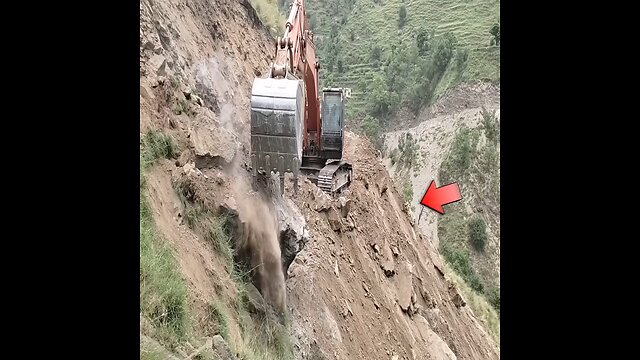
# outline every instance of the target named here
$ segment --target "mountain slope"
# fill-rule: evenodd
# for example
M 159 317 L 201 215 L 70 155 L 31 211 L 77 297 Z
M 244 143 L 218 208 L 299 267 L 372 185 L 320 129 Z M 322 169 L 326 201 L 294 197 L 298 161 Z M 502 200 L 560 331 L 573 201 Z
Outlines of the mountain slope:
M 366 138 L 347 133 L 345 157 L 356 166 L 356 178 L 345 197 L 351 201 L 346 211 L 337 199 L 331 207 L 322 205 L 332 202 L 306 181 L 302 186 L 300 196 L 292 198 L 307 220 L 311 241 L 297 256 L 290 268 L 287 284 L 295 331 L 299 334 L 314 334 L 313 339 L 301 336 L 302 350 L 322 352 L 328 358 L 366 359 L 399 357 L 410 359 L 499 359 L 499 349 L 469 308 L 463 304 L 458 291 L 444 273 L 444 268 L 438 251 L 427 238 L 420 235 L 412 224 L 413 220 L 404 207 L 402 197 L 395 189 L 380 158 L 376 157 L 376 150 Z
M 450 87 L 460 82 L 481 79 L 499 81 L 500 47 L 491 45 L 492 36 L 490 32 L 493 25 L 499 22 L 499 14 L 500 2 L 496 0 L 354 0 L 334 0 L 320 1 L 306 0 L 306 4 L 313 29 L 318 35 L 319 55 L 324 64 L 323 68 L 325 79 L 333 85 L 353 88 L 352 108 L 361 109 L 366 107 L 367 85 L 375 80 L 375 75 L 384 74 L 383 59 L 391 53 L 392 48 L 416 42 L 419 31 L 426 30 L 433 38 L 451 32 L 457 40 L 457 48 L 465 51 L 468 57 L 464 68 L 459 74 L 452 63 L 434 91 L 438 96 Z M 399 26 L 400 11 L 403 6 L 406 14 L 403 27 Z M 284 1 L 283 11 L 286 12 L 286 5 L 290 1 Z
M 142 359 L 170 358 L 237 359 L 375 358 L 498 359 L 500 351 L 449 279 L 438 252 L 427 237 L 419 236 L 373 146 L 366 139 L 347 133 L 346 156 L 353 162 L 357 178 L 344 199 L 329 200 L 307 181 L 302 182 L 299 194 L 293 195 L 289 178 L 283 198 L 272 188 L 255 191 L 251 188 L 248 168 L 249 136 L 249 99 L 253 76 L 266 71 L 272 58 L 272 38 L 249 1 L 199 0 L 183 3 L 170 0 L 141 1 L 140 54 L 141 217 L 140 236 L 140 355 Z

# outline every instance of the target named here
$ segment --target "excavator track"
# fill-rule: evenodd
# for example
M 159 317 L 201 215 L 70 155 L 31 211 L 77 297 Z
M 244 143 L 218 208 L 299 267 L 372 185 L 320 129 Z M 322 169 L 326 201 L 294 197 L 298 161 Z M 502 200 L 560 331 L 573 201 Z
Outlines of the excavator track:
M 337 161 L 328 164 L 320 170 L 317 180 L 317 186 L 326 193 L 333 195 L 342 191 L 350 185 L 352 177 L 352 165 L 344 161 Z

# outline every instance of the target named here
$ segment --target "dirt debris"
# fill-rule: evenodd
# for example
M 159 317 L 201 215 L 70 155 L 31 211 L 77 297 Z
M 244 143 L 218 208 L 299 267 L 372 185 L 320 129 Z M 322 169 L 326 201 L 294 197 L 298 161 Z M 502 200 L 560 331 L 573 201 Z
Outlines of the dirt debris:
M 306 354 L 310 352 L 312 339 L 325 353 L 334 348 L 339 358 L 367 358 L 366 354 L 385 352 L 391 343 L 399 358 L 413 359 L 428 355 L 433 358 L 499 359 L 499 349 L 482 330 L 477 328 L 471 312 L 459 313 L 449 294 L 449 286 L 433 264 L 441 265 L 438 252 L 427 240 L 416 234 L 407 214 L 403 212 L 403 199 L 394 187 L 381 191 L 389 180 L 385 170 L 368 141 L 348 132 L 346 143 L 346 157 L 360 171 L 350 189 L 349 218 L 359 224 L 357 232 L 345 232 L 342 223 L 346 218 L 342 216 L 340 198 L 323 205 L 321 211 L 305 212 L 309 227 L 309 243 L 297 256 L 315 260 L 305 263 L 294 261 L 289 269 L 291 273 L 303 272 L 305 276 L 290 276 L 287 282 L 289 306 L 294 309 L 293 326 L 297 334 L 314 334 L 311 338 L 300 337 L 297 344 Z M 298 198 L 292 196 L 292 184 L 286 182 L 286 194 L 302 209 L 316 204 L 317 194 L 312 184 L 303 181 Z M 345 331 L 341 341 L 316 330 L 330 327 L 334 321 Z M 417 324 L 418 317 L 427 312 L 432 321 Z M 371 339 L 388 338 L 386 329 L 394 336 L 392 342 L 378 342 Z M 347 309 L 345 299 L 355 299 L 358 306 Z M 349 256 L 332 256 L 333 250 L 341 251 Z M 428 323 L 431 333 L 417 329 Z M 482 357 L 472 349 L 477 346 L 483 349 Z M 439 309 L 436 301 L 439 297 L 445 299 Z M 367 179 L 378 179 L 372 188 Z M 317 309 L 324 309 L 325 315 L 319 317 Z M 382 317 L 385 327 L 371 325 L 380 323 Z M 340 269 L 338 277 L 335 273 L 336 265 Z M 325 311 L 334 312 L 330 318 Z M 470 347 L 469 342 L 476 344 Z

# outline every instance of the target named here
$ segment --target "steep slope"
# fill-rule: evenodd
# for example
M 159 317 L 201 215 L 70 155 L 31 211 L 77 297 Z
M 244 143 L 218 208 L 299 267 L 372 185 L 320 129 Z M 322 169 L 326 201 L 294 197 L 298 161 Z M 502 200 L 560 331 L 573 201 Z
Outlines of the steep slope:
M 233 353 L 244 358 L 284 358 L 292 353 L 286 330 L 275 321 L 256 317 L 266 315 L 261 294 L 246 278 L 234 259 L 232 234 L 229 230 L 228 217 L 223 211 L 235 193 L 237 202 L 244 201 L 242 187 L 246 185 L 248 177 L 237 171 L 247 158 L 249 101 L 252 77 L 268 68 L 272 56 L 269 45 L 272 40 L 248 1 L 210 0 L 179 1 L 173 0 L 143 0 L 140 4 L 140 109 L 141 145 L 141 210 L 140 277 L 141 359 L 198 356 L 207 359 L 217 358 L 212 349 L 227 359 L 225 348 L 230 347 Z M 262 247 L 253 252 L 261 257 L 281 258 L 279 251 Z M 263 238 L 277 240 L 276 233 Z M 267 324 L 270 331 L 262 330 Z
M 290 268 L 287 287 L 294 329 L 304 353 L 322 352 L 328 358 L 354 359 L 387 358 L 426 359 L 490 359 L 499 358 L 499 349 L 483 329 L 469 308 L 464 306 L 457 289 L 445 276 L 440 256 L 427 237 L 420 236 L 412 224 L 413 220 L 404 208 L 402 198 L 395 189 L 380 158 L 376 157 L 376 151 L 367 139 L 348 133 L 345 157 L 357 165 L 356 178 L 345 199 L 332 202 L 307 181 L 302 187 L 301 196 L 293 199 L 304 215 L 309 225 L 310 242 L 297 256 Z
M 499 132 L 500 120 L 499 89 L 488 83 L 464 84 L 451 90 L 433 106 L 432 119 L 423 118 L 419 125 L 385 134 L 385 145 L 387 149 L 385 163 L 397 184 L 402 189 L 406 201 L 413 205 L 414 216 L 419 219 L 417 226 L 422 234 L 429 236 L 435 246 L 439 247 L 450 264 L 466 283 L 468 297 L 474 297 L 478 294 L 483 295 L 499 312 L 500 260 L 499 164 L 500 160 Z M 459 203 L 445 206 L 446 215 L 442 216 L 419 205 L 428 185 L 431 180 L 435 180 L 438 186 L 453 182 L 459 183 L 463 200 Z M 486 230 L 486 236 L 480 238 L 483 242 L 475 247 L 469 239 L 471 228 L 477 226 L 471 223 L 476 223 L 483 234 Z M 484 314 L 485 322 L 497 334 L 499 330 L 496 315 Z M 490 311 L 482 300 L 485 311 Z M 476 313 L 484 312 L 476 307 Z
M 439 253 L 426 238 L 417 234 L 398 194 L 369 141 L 348 133 L 346 155 L 354 164 L 357 178 L 344 200 L 329 200 L 313 185 L 304 181 L 297 196 L 292 195 L 292 184 L 287 181 L 285 197 L 251 190 L 247 165 L 249 145 L 249 94 L 254 75 L 266 71 L 272 56 L 272 39 L 248 1 L 212 0 L 142 0 L 141 5 L 140 50 L 141 202 L 140 255 L 140 354 L 142 359 L 175 358 L 228 359 L 349 358 L 386 358 L 499 359 L 499 350 L 445 276 Z M 285 320 L 277 316 L 278 309 L 285 311 Z

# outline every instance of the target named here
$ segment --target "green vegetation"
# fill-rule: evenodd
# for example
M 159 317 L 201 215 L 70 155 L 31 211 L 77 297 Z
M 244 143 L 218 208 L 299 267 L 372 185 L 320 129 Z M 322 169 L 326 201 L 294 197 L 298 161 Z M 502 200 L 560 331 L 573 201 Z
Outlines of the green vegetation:
M 177 153 L 177 148 L 172 136 L 156 130 L 150 131 L 141 138 L 140 171 L 140 312 L 147 318 L 155 328 L 157 340 L 166 346 L 171 348 L 185 340 L 188 334 L 189 322 L 186 287 L 180 274 L 172 251 L 156 231 L 146 194 L 146 179 L 145 170 L 154 164 L 158 159 L 174 157 Z M 154 357 L 154 352 L 143 354 L 147 357 Z
M 489 250 L 492 246 L 489 242 L 490 235 L 499 238 L 499 204 L 500 200 L 499 175 L 499 122 L 495 114 L 483 109 L 481 125 L 476 128 L 463 127 L 457 131 L 448 153 L 440 167 L 439 177 L 442 184 L 454 182 L 459 184 L 462 193 L 466 195 L 463 199 L 467 206 L 462 203 L 450 204 L 447 209 L 447 216 L 438 220 L 439 246 L 445 260 L 451 267 L 477 295 L 485 298 L 487 304 L 491 304 L 499 318 L 500 311 L 500 290 L 495 278 L 495 268 L 492 258 L 495 254 Z
M 322 65 L 320 73 L 321 86 L 352 87 L 352 96 L 347 105 L 347 120 L 353 128 L 359 128 L 375 141 L 379 141 L 371 121 L 376 120 L 378 128 L 387 129 L 399 108 L 406 108 L 416 113 L 432 102 L 447 89 L 462 82 L 480 79 L 499 82 L 500 57 L 499 38 L 499 0 L 358 0 L 326 0 L 322 1 L 309 1 L 305 3 L 312 30 L 316 33 L 316 43 Z M 278 4 L 282 13 L 288 14 L 290 0 L 280 0 Z
M 440 250 L 444 258 L 452 267 L 472 289 L 480 293 L 484 290 L 484 286 L 477 273 L 473 268 L 471 263 L 469 249 L 463 244 L 468 237 L 468 228 L 465 220 L 460 211 L 454 211 L 453 207 L 459 207 L 459 205 L 455 205 L 447 211 L 447 216 L 438 220 L 438 233 L 440 244 Z
M 487 240 L 486 225 L 484 219 L 480 216 L 476 215 L 476 216 L 470 219 L 468 223 L 469 240 L 472 246 L 478 251 L 484 251 Z
M 157 130 L 151 130 L 141 138 L 141 143 L 142 147 L 141 152 L 141 174 L 147 168 L 155 163 L 159 158 L 174 158 L 178 152 L 174 139 L 169 135 Z
M 487 291 L 487 294 L 488 300 L 495 309 L 497 312 L 499 316 L 500 313 L 500 288 L 498 287 L 493 287 Z
M 464 298 L 468 305 L 473 311 L 476 316 L 480 318 L 481 321 L 485 323 L 489 333 L 498 344 L 500 344 L 500 325 L 499 310 L 496 310 L 483 294 L 480 294 L 474 290 L 445 262 L 445 271 L 451 279 L 461 291 Z
M 175 189 L 184 207 L 184 217 L 187 224 L 191 229 L 200 234 L 211 244 L 213 249 L 224 261 L 225 267 L 235 286 L 237 295 L 235 299 L 230 302 L 230 306 L 222 302 L 214 302 L 207 307 L 207 318 L 203 325 L 225 338 L 233 349 L 247 359 L 288 359 L 293 357 L 293 349 L 288 330 L 288 323 L 282 325 L 269 307 L 266 314 L 251 315 L 249 311 L 249 301 L 246 289 L 250 281 L 250 271 L 237 257 L 231 219 L 228 215 L 218 213 L 212 210 L 203 202 L 197 200 L 197 190 L 191 180 L 186 179 L 175 184 Z M 242 341 L 234 341 L 230 337 L 230 329 L 232 316 L 237 321 L 242 337 Z
M 462 127 L 455 135 L 450 151 L 441 165 L 440 170 L 440 180 L 445 184 L 456 182 L 460 182 L 461 180 L 468 179 L 470 166 L 475 155 L 475 150 L 479 136 L 479 132 L 473 131 L 466 127 Z
M 208 319 L 206 319 L 217 326 L 216 332 L 220 334 L 225 340 L 230 341 L 229 334 L 229 315 L 227 311 L 220 303 L 216 301 L 207 305 L 207 313 Z
M 290 326 L 288 319 L 282 324 L 275 320 L 272 315 L 259 316 L 258 318 L 253 320 L 245 313 L 240 319 L 243 332 L 243 336 L 246 340 L 244 346 L 237 349 L 238 353 L 245 359 L 268 360 L 293 359 L 293 345 L 288 330 Z
M 273 37 L 281 36 L 284 31 L 285 18 L 279 11 L 275 0 L 250 0 L 251 5 L 253 6 L 262 22 L 267 28 Z
M 140 311 L 146 318 L 150 319 L 156 331 L 158 340 L 163 344 L 172 347 L 186 339 L 187 331 L 189 324 L 188 320 L 187 297 L 186 287 L 180 274 L 172 252 L 159 236 L 154 227 L 153 221 L 145 195 L 141 191 L 140 200 Z
M 412 134 L 410 132 L 406 132 L 399 137 L 397 152 L 397 158 L 394 162 L 398 164 L 398 168 L 402 169 L 403 168 L 410 169 L 417 164 L 418 150 L 417 140 L 413 138 Z
M 140 348 L 141 359 L 152 360 L 166 358 L 165 348 L 171 351 L 184 347 L 185 343 L 197 344 L 203 334 L 219 334 L 227 341 L 234 352 L 241 354 L 246 359 L 288 359 L 293 357 L 293 346 L 289 336 L 288 322 L 282 325 L 270 309 L 260 316 L 250 314 L 246 288 L 249 281 L 249 271 L 235 259 L 234 243 L 230 217 L 213 211 L 197 197 L 197 187 L 186 178 L 175 185 L 175 189 L 184 207 L 183 212 L 186 224 L 211 244 L 213 249 L 223 261 L 228 274 L 236 287 L 236 298 L 223 302 L 221 298 L 210 299 L 204 309 L 204 315 L 199 315 L 198 308 L 192 308 L 188 299 L 187 288 L 173 250 L 156 229 L 147 197 L 146 171 L 161 158 L 174 158 L 178 152 L 177 145 L 171 136 L 160 131 L 151 131 L 141 138 L 140 171 L 140 311 L 151 327 L 150 334 L 163 348 Z M 239 326 L 241 339 L 231 336 Z M 200 354 L 194 358 L 211 359 L 216 358 Z
M 490 31 L 491 36 L 492 34 L 491 45 L 493 45 L 500 46 L 500 23 L 498 22 L 499 23 L 493 25 Z
M 413 191 L 412 184 L 409 178 L 405 178 L 403 182 L 402 192 L 404 200 L 409 203 L 411 204 L 413 197 Z

